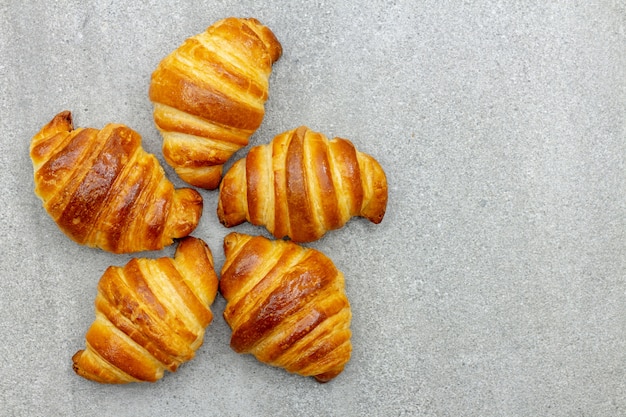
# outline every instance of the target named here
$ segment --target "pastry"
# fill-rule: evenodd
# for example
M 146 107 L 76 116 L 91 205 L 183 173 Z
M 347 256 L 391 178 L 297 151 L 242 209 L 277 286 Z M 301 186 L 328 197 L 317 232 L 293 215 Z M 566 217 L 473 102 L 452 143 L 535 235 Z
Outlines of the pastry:
M 349 140 L 338 138 L 329 140 L 323 135 L 303 126 L 276 136 L 270 144 L 254 146 L 245 157 L 234 163 L 225 175 L 220 186 L 217 214 L 222 224 L 231 227 L 246 221 L 256 225 L 262 225 L 277 238 L 288 237 L 297 242 L 309 242 L 319 239 L 328 231 L 342 227 L 352 216 L 361 216 L 377 224 L 381 222 L 385 213 L 388 193 L 385 173 L 378 162 L 372 157 L 357 150 Z
M 133 258 L 123 267 L 110 266 L 99 281 L 95 305 L 96 318 L 86 334 L 86 348 L 77 352 L 72 358 L 74 371 L 80 376 L 101 383 L 155 382 L 162 377 L 166 369 L 173 372 L 183 363 L 192 359 L 203 342 L 205 331 L 213 317 L 210 307 L 216 295 L 218 283 L 214 269 L 212 255 L 206 243 L 194 237 L 188 237 L 181 240 L 173 259 L 165 257 L 157 259 Z
M 317 250 L 305 248 L 289 241 L 277 240 L 273 241 L 260 236 L 254 237 L 237 233 L 231 233 L 224 238 L 225 261 L 221 271 L 220 290 L 227 302 L 223 316 L 232 330 L 231 348 L 238 353 L 250 353 L 262 362 L 304 376 L 312 376 L 321 382 L 327 382 L 342 372 L 351 355 L 351 311 L 344 287 L 344 277 L 329 258 Z
M 228 18 L 216 22 L 204 32 L 190 38 L 159 63 L 151 78 L 149 97 L 154 104 L 154 120 L 163 137 L 163 152 L 165 159 L 183 180 L 192 185 L 208 189 L 216 189 L 221 177 L 223 164 L 239 149 L 247 145 L 250 137 L 259 128 L 264 116 L 264 104 L 268 97 L 269 79 L 273 64 L 282 55 L 282 47 L 271 30 L 253 18 Z
M 116 253 L 126 253 L 147 250 L 159 250 L 172 243 L 174 238 L 181 238 L 191 233 L 198 224 L 202 211 L 203 201 L 199 192 L 189 188 L 175 189 L 155 156 L 142 150 L 140 135 L 126 126 L 118 124 L 109 124 L 100 130 L 92 128 L 74 128 L 70 111 L 64 111 L 57 115 L 33 137 L 30 146 L 30 154 L 34 168 L 35 194 L 41 198 L 44 208 L 65 234 L 78 243 Z

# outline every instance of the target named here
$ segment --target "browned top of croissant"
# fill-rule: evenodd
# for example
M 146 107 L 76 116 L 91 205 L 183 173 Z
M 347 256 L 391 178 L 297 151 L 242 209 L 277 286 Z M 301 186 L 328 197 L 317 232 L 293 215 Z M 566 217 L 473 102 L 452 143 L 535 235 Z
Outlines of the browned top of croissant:
M 216 295 L 218 282 L 213 266 L 213 258 L 208 246 L 200 239 L 188 237 L 181 240 L 174 258 L 165 257 L 157 259 L 134 258 L 123 267 L 112 266 L 106 270 L 99 282 L 95 305 L 96 318 L 86 334 L 86 348 L 77 352 L 73 357 L 73 367 L 76 373 L 88 379 L 103 383 L 153 382 L 161 378 L 165 369 L 174 372 L 181 363 L 192 359 L 203 340 L 205 329 L 214 318 L 210 309 Z
M 232 232 L 224 238 L 225 262 L 221 271 L 220 290 L 227 302 L 223 316 L 232 329 L 231 346 L 236 352 L 252 354 L 262 362 L 305 376 L 314 376 L 320 382 L 328 381 L 338 375 L 349 360 L 351 351 L 350 332 L 351 311 L 344 289 L 344 277 L 328 257 L 318 251 L 300 246 L 292 242 L 280 240 L 270 240 L 260 236 L 253 237 Z
M 264 104 L 268 97 L 269 81 L 272 65 L 282 55 L 282 47 L 271 30 L 253 18 L 237 18 L 231 17 L 219 21 L 212 25 L 204 32 L 190 38 L 161 61 L 152 75 L 149 93 L 150 99 L 154 104 L 154 120 L 164 138 L 163 147 L 164 157 L 182 179 L 195 186 L 211 189 L 217 188 L 222 170 L 222 165 L 236 151 L 247 144 L 250 136 L 260 125 L 264 116 Z
M 176 190 L 168 179 L 155 156 L 147 153 L 141 148 L 141 135 L 122 124 L 110 124 L 100 130 L 92 128 L 80 128 L 74 129 L 70 112 L 66 111 L 57 115 L 31 139 L 30 153 L 34 168 L 35 193 L 42 199 L 45 209 L 65 234 L 78 243 L 101 248 L 110 252 L 119 253 L 161 249 L 173 242 L 173 238 L 183 237 L 192 232 L 197 225 L 202 211 L 202 198 L 197 191 L 187 188 Z
M 318 239 L 328 231 L 341 227 L 353 216 L 362 216 L 375 223 L 380 223 L 385 213 L 388 195 L 386 177 L 380 165 L 373 157 L 358 151 L 350 141 L 342 138 L 327 139 L 324 135 L 304 126 L 278 135 L 268 144 L 253 147 L 246 157 L 236 162 L 225 175 L 221 184 L 217 212 L 220 221 L 228 228 L 246 221 L 256 225 L 263 225 L 277 238 L 289 237 L 296 242 L 306 242 Z

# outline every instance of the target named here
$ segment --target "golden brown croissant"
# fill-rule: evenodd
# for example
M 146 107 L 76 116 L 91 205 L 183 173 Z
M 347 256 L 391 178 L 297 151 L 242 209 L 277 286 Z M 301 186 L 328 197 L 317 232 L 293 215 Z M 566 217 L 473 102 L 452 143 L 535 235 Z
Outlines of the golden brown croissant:
M 53 118 L 31 141 L 30 152 L 34 167 L 35 192 L 43 201 L 44 207 L 65 234 L 78 243 L 118 253 L 160 249 L 172 243 L 174 238 L 184 237 L 192 232 L 197 225 L 202 211 L 203 199 L 197 191 L 187 188 L 175 190 L 173 185 L 165 176 L 163 169 L 154 155 L 146 153 L 142 148 L 140 134 L 123 125 L 110 124 L 99 130 L 91 128 L 80 128 L 74 129 L 70 111 L 65 111 Z
M 73 368 L 78 375 L 91 380 L 103 383 L 155 382 L 162 377 L 165 369 L 174 372 L 181 363 L 191 360 L 203 342 L 205 330 L 213 318 L 210 308 L 216 295 L 218 283 L 211 252 L 206 243 L 196 238 L 188 237 L 181 240 L 173 258 L 147 259 L 134 258 L 123 267 L 110 266 L 100 279 L 95 304 L 96 318 L 86 334 L 86 349 L 78 351 L 73 357 Z
M 256 225 L 263 225 L 277 238 L 289 237 L 295 242 L 308 242 L 318 239 L 328 231 L 342 227 L 353 216 L 362 216 L 377 224 L 381 222 L 386 209 L 388 191 L 385 174 L 378 162 L 369 155 L 357 151 L 352 143 L 346 139 L 336 138 L 330 141 L 323 135 L 303 126 L 276 136 L 270 144 L 253 147 L 246 157 L 236 162 L 225 175 L 221 184 L 217 212 L 220 221 L 228 228 L 246 221 Z
M 217 189 L 222 173 L 222 166 L 237 150 L 248 144 L 249 137 L 259 128 L 264 116 L 264 104 L 268 97 L 269 79 L 273 63 L 279 59 L 283 49 L 271 30 L 255 19 L 228 18 L 216 22 L 204 32 L 188 39 L 178 48 L 161 61 L 152 75 L 149 93 L 150 100 L 154 103 L 154 120 L 163 137 L 163 152 L 166 160 L 183 180 L 195 186 L 210 189 Z
M 223 316 L 233 331 L 230 344 L 237 353 L 251 353 L 261 362 L 305 376 L 313 376 L 320 382 L 329 381 L 338 375 L 349 360 L 351 352 L 350 332 L 351 311 L 345 291 L 343 274 L 337 270 L 331 260 L 319 251 L 302 247 L 292 242 L 280 240 L 274 241 L 259 236 L 255 237 L 232 232 L 224 238 L 225 261 L 221 273 L 220 290 L 227 302 Z

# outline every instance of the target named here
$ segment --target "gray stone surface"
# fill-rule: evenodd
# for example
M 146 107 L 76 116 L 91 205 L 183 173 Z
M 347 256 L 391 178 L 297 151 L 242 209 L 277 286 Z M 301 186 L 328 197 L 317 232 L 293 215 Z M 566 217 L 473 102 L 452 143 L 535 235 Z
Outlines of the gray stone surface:
M 185 416 L 409 416 L 609 416 L 626 415 L 626 9 L 621 1 L 534 2 L 331 1 L 48 1 L 23 0 L 0 3 L 0 180 L 4 202 L 0 206 L 0 414 L 10 416 Z M 353 313 L 353 356 L 343 374 L 326 385 L 260 364 L 251 356 L 239 356 L 229 349 L 230 332 L 221 315 L 225 302 L 220 296 L 214 305 L 216 316 L 195 359 L 153 385 L 103 386 L 80 379 L 71 371 L 71 354 L 84 346 L 84 334 L 92 320 L 96 281 L 108 265 L 123 265 L 131 255 L 113 255 L 73 244 L 56 227 L 33 192 L 32 167 L 28 153 L 29 139 L 60 110 L 72 109 L 76 125 L 100 127 L 109 122 L 122 122 L 142 133 L 145 148 L 163 160 L 147 94 L 149 77 L 159 60 L 188 37 L 226 16 L 254 16 L 272 28 L 284 47 L 284 55 L 274 68 L 266 118 L 249 146 L 268 142 L 274 135 L 303 124 L 331 136 L 344 136 L 379 160 L 388 174 L 390 197 L 386 219 L 377 227 L 359 218 L 310 246 L 327 252 L 345 274 Z M 217 193 L 202 191 L 206 210 L 195 234 L 210 243 L 219 270 L 223 262 L 222 239 L 226 232 L 215 216 Z M 235 230 L 262 235 L 264 230 L 242 224 Z M 143 256 L 171 255 L 173 248 Z M 170 179 L 182 184 L 166 166 Z

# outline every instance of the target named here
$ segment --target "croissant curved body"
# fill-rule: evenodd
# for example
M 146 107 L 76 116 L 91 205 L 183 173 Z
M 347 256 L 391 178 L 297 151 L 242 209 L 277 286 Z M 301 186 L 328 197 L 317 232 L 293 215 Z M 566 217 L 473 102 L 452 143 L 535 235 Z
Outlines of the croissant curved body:
M 214 269 L 212 255 L 206 243 L 196 238 L 188 237 L 181 240 L 173 258 L 145 259 L 134 258 L 123 267 L 110 266 L 99 281 L 95 305 L 96 318 L 86 334 L 86 349 L 78 351 L 72 358 L 74 371 L 84 378 L 103 383 L 153 382 L 160 379 L 166 369 L 174 372 L 181 363 L 191 360 L 203 342 L 204 334 L 213 317 L 210 307 L 216 295 L 218 283 Z
M 203 203 L 202 198 L 198 192 L 189 188 L 176 189 L 168 179 L 155 156 L 147 153 L 141 148 L 141 135 L 123 125 L 110 124 L 99 130 L 92 128 L 80 128 L 74 129 L 70 112 L 66 111 L 57 115 L 31 140 L 30 153 L 34 168 L 35 193 L 42 199 L 44 207 L 63 232 L 76 242 L 116 253 L 124 253 L 148 250 L 158 250 L 172 243 L 174 238 L 184 237 L 194 230 L 200 219 Z
M 223 314 L 232 331 L 231 348 L 239 353 L 251 353 L 261 362 L 305 376 L 313 376 L 320 382 L 329 381 L 341 373 L 350 358 L 351 350 L 350 332 L 351 310 L 344 288 L 344 276 L 336 268 L 330 259 L 318 251 L 302 247 L 292 242 L 280 240 L 273 241 L 260 236 L 254 237 L 232 232 L 224 238 L 225 262 L 221 271 L 220 291 L 228 303 Z
M 152 75 L 149 93 L 150 100 L 154 103 L 154 120 L 163 137 L 163 153 L 166 160 L 183 180 L 195 186 L 210 189 L 217 189 L 222 173 L 222 166 L 237 150 L 248 144 L 249 137 L 259 128 L 264 116 L 264 104 L 268 97 L 269 79 L 273 64 L 282 55 L 282 48 L 272 31 L 255 19 L 228 18 L 216 22 L 204 32 L 188 39 L 178 48 L 161 61 Z
M 353 216 L 362 216 L 375 223 L 381 223 L 386 209 L 388 191 L 385 173 L 377 161 L 369 155 L 357 151 L 352 143 L 346 139 L 336 138 L 329 140 L 323 135 L 303 126 L 276 136 L 270 144 L 253 147 L 246 157 L 236 162 L 224 176 L 220 189 L 217 212 L 220 221 L 228 228 L 246 221 L 256 225 L 263 225 L 277 238 L 288 237 L 297 242 L 309 242 L 320 238 L 328 231 L 342 227 Z

